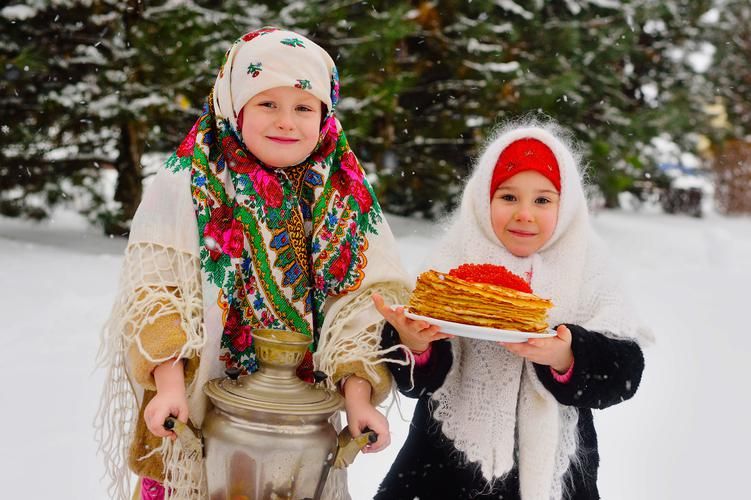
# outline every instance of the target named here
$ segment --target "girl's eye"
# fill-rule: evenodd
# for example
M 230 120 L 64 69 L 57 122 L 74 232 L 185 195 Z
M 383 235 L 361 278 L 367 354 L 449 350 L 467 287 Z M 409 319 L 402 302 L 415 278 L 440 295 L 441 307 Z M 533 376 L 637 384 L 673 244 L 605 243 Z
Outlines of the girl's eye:
M 511 202 L 516 201 L 516 197 L 514 195 L 510 194 L 504 194 L 500 196 L 500 199 Z
M 263 102 L 259 103 L 259 106 L 264 107 L 271 108 L 275 107 L 275 104 L 272 102 Z
M 543 197 L 538 197 L 535 201 L 535 203 L 540 204 L 547 204 L 551 202 L 551 200 L 547 198 Z
M 312 110 L 313 109 L 308 106 L 301 105 L 297 107 L 297 111 L 307 112 L 312 111 Z

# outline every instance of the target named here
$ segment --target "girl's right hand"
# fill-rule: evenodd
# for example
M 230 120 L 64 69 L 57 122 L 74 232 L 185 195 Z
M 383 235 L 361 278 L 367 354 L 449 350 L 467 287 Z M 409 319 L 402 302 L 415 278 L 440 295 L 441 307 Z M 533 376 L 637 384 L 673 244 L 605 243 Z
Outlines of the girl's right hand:
M 174 432 L 164 428 L 164 423 L 167 417 L 173 414 L 180 422 L 187 423 L 189 414 L 184 382 L 183 363 L 170 360 L 154 368 L 154 376 L 157 388 L 156 394 L 149 402 L 144 410 L 144 420 L 149 431 L 157 437 L 170 437 L 174 440 L 177 436 Z
M 174 440 L 177 436 L 174 432 L 164 428 L 164 423 L 167 417 L 171 415 L 176 416 L 179 421 L 187 424 L 188 416 L 188 408 L 186 396 L 183 389 L 182 394 L 170 391 L 161 391 L 156 394 L 147 405 L 144 411 L 144 419 L 147 427 L 151 433 L 158 437 L 170 437 Z
M 400 307 L 393 309 L 385 303 L 382 297 L 378 293 L 373 293 L 372 299 L 378 312 L 396 329 L 399 334 L 401 342 L 415 354 L 421 353 L 428 349 L 430 343 L 439 340 L 454 337 L 450 334 L 440 333 L 440 327 L 433 325 L 421 320 L 413 320 L 406 317 L 404 313 L 404 307 Z

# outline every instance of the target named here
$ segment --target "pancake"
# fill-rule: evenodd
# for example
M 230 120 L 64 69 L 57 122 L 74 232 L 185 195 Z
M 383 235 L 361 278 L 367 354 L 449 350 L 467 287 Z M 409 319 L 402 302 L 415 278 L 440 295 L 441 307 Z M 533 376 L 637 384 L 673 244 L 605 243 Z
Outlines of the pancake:
M 554 303 L 533 294 L 496 284 L 471 281 L 449 274 L 429 270 L 419 275 L 416 287 L 410 298 L 408 305 L 411 312 L 421 315 L 453 322 L 509 330 L 540 333 L 548 330 L 547 313 Z M 502 266 L 482 265 L 482 269 L 496 268 L 508 273 Z

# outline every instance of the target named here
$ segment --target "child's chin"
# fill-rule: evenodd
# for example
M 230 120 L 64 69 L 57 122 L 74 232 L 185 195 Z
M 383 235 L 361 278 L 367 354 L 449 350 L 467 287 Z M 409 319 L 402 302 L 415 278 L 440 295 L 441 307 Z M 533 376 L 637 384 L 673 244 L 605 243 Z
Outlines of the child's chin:
M 534 253 L 537 249 L 522 247 L 515 246 L 511 248 L 507 248 L 513 255 L 517 257 L 522 258 L 528 257 Z
M 304 161 L 308 156 L 301 158 L 274 158 L 264 162 L 268 167 L 273 168 L 286 168 L 297 165 Z

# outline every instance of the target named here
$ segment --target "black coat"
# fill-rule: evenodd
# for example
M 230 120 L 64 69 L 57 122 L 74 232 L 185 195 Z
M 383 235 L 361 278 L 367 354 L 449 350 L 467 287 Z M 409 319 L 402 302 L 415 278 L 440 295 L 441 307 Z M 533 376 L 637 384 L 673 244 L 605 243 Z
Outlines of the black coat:
M 469 463 L 441 431 L 440 425 L 433 417 L 429 404 L 430 397 L 443 383 L 452 363 L 451 344 L 447 341 L 433 342 L 431 355 L 427 364 L 414 370 L 414 386 L 411 390 L 409 367 L 389 364 L 400 392 L 409 397 L 419 398 L 405 444 L 379 488 L 375 498 L 379 500 L 447 499 L 519 499 L 519 480 L 516 466 L 489 491 L 476 463 Z M 560 404 L 578 407 L 579 462 L 571 465 L 564 478 L 568 486 L 569 500 L 587 500 L 600 498 L 596 484 L 599 462 L 596 431 L 593 424 L 592 409 L 602 409 L 630 398 L 638 388 L 644 365 L 643 354 L 638 344 L 629 340 L 616 340 L 574 325 L 567 325 L 572 333 L 572 349 L 575 361 L 571 380 L 564 384 L 555 381 L 548 366 L 534 364 L 537 376 Z M 383 347 L 393 346 L 399 342 L 398 334 L 388 323 L 384 330 L 382 342 Z M 403 359 L 405 355 L 402 351 L 396 351 L 390 356 Z

